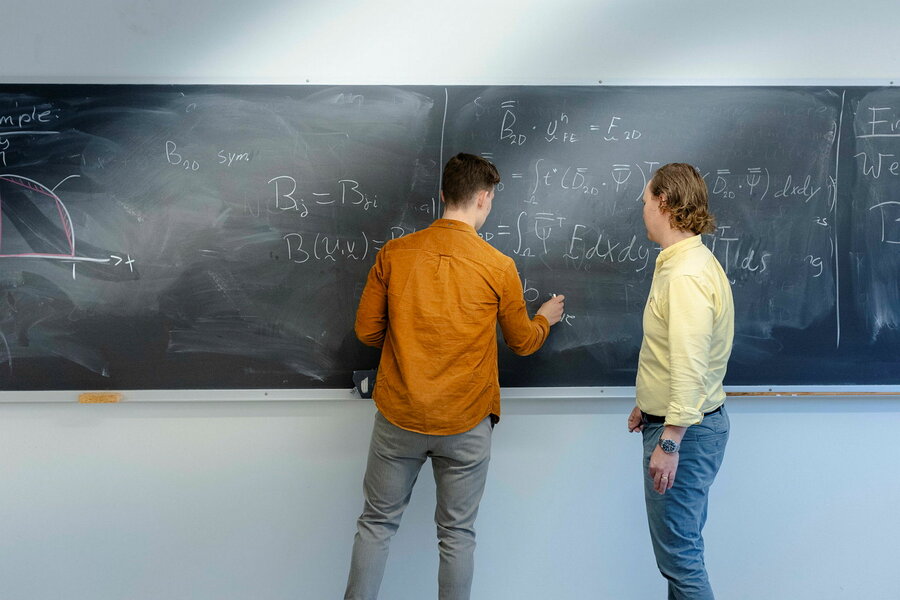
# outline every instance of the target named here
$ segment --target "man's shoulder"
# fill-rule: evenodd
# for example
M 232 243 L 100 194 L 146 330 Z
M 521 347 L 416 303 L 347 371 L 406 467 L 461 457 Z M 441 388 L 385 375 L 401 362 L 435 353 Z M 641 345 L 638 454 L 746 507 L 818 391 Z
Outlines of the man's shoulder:
M 491 245 L 481 237 L 478 237 L 473 245 L 477 252 L 482 256 L 485 261 L 490 262 L 494 266 L 501 269 L 506 269 L 514 266 L 514 262 L 512 258 Z
M 678 261 L 674 261 L 664 278 L 667 290 L 677 286 L 683 290 L 689 288 L 700 290 L 704 290 L 708 293 L 720 287 L 723 283 L 727 286 L 727 281 L 720 263 L 713 253 L 706 246 L 701 244 L 683 255 Z
M 458 259 L 469 262 L 485 273 L 491 273 L 491 277 L 498 280 L 506 278 L 510 272 L 516 273 L 517 269 L 514 260 L 479 237 L 473 236 L 464 246 L 455 248 L 453 254 Z
M 385 256 L 396 251 L 413 250 L 422 249 L 427 245 L 428 229 L 424 229 L 390 239 L 383 243 L 380 252 Z
M 475 261 L 495 269 L 504 270 L 514 267 L 515 263 L 512 258 L 492 246 L 478 235 L 467 235 L 449 242 L 446 238 L 446 233 L 436 228 L 426 228 L 386 242 L 382 249 L 389 252 L 407 250 L 421 250 L 442 253 L 446 252 L 460 257 Z
M 670 277 L 676 277 L 681 275 L 692 276 L 698 276 L 704 273 L 713 263 L 718 262 L 714 255 L 707 246 L 701 243 L 687 250 L 680 255 L 671 263 L 670 270 Z

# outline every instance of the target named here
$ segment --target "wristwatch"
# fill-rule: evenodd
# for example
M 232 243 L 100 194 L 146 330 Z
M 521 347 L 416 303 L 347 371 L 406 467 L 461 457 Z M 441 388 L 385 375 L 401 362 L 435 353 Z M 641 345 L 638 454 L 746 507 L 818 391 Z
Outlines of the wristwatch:
M 664 439 L 660 438 L 658 446 L 662 449 L 664 453 L 669 454 L 673 454 L 678 452 L 680 448 L 680 444 L 670 439 Z

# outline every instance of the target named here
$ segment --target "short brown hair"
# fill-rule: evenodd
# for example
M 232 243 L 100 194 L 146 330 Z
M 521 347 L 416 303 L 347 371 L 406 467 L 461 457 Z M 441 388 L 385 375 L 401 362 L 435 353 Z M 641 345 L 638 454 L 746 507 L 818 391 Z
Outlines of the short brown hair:
M 477 192 L 485 190 L 492 190 L 494 185 L 500 183 L 500 176 L 496 167 L 489 161 L 481 157 L 464 153 L 459 153 L 448 161 L 443 172 L 441 186 L 444 196 L 444 200 L 448 206 L 460 207 L 465 206 Z
M 695 234 L 715 232 L 715 218 L 709 211 L 707 185 L 697 169 L 691 165 L 683 163 L 669 163 L 659 168 L 651 179 L 650 192 L 657 197 L 666 194 L 665 208 L 668 212 L 670 225 L 677 230 L 689 231 Z

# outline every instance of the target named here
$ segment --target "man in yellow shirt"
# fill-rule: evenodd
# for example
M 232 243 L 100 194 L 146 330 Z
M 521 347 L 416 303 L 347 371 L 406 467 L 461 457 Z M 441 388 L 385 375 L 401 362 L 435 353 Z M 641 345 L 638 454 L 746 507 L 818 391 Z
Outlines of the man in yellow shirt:
M 643 318 L 644 336 L 640 352 L 636 386 L 636 405 L 628 420 L 629 431 L 642 431 L 644 443 L 645 497 L 651 537 L 658 567 L 668 582 L 668 600 L 714 600 L 704 563 L 702 530 L 707 516 L 708 492 L 721 464 L 729 434 L 729 419 L 724 407 L 725 395 L 722 384 L 731 350 L 734 332 L 734 309 L 730 285 L 720 263 L 702 243 L 700 234 L 714 232 L 714 219 L 708 211 L 707 187 L 701 175 L 690 164 L 672 163 L 659 168 L 645 189 L 643 216 L 649 239 L 661 246 Z
M 364 507 L 355 539 L 345 600 L 375 600 L 382 580 L 391 537 L 396 532 L 421 466 L 430 456 L 436 484 L 436 519 L 440 558 L 438 584 L 440 600 L 467 600 L 471 595 L 475 541 L 474 523 L 485 483 L 490 454 L 491 431 L 500 414 L 496 329 L 498 321 L 506 344 L 520 356 L 536 352 L 546 340 L 550 327 L 561 320 L 564 296 L 556 296 L 542 305 L 532 320 L 527 313 L 522 286 L 514 262 L 476 235 L 490 212 L 499 173 L 491 162 L 470 154 L 458 154 L 447 163 L 442 176 L 441 198 L 445 206 L 444 215 L 425 230 L 388 242 L 377 255 L 359 303 L 355 329 L 360 341 L 383 349 L 373 395 L 377 410 L 364 482 Z

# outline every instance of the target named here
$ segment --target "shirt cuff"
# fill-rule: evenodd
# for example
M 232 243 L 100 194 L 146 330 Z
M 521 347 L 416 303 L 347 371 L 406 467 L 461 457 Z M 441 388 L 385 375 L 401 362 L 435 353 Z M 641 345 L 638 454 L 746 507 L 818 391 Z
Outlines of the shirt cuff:
M 676 403 L 673 403 L 669 405 L 665 421 L 666 425 L 682 427 L 687 427 L 701 423 L 703 419 L 703 415 L 698 409 L 681 405 Z

